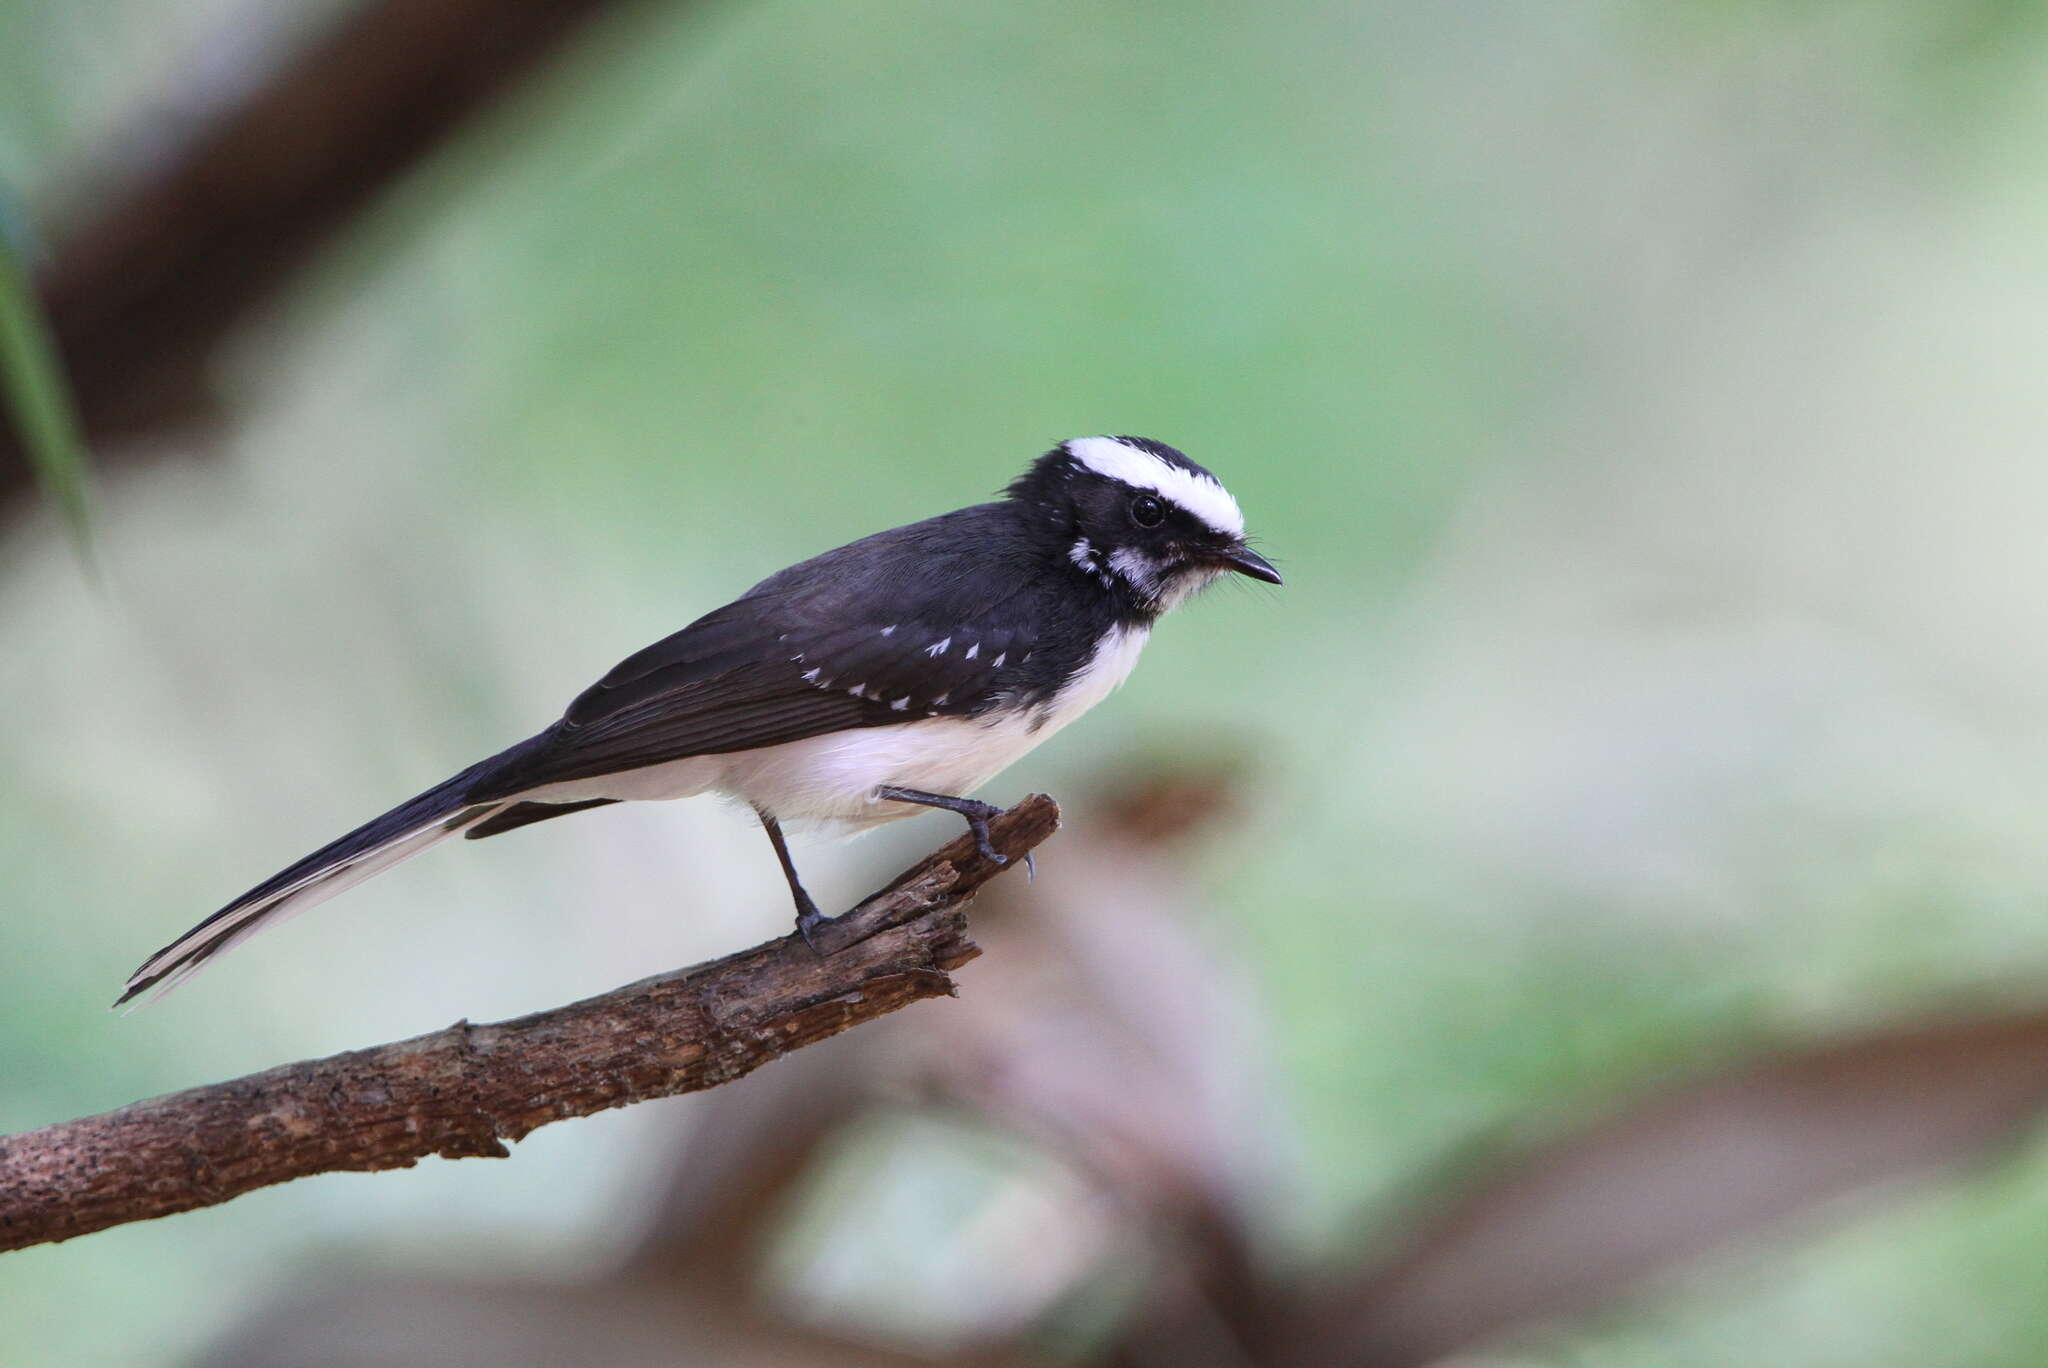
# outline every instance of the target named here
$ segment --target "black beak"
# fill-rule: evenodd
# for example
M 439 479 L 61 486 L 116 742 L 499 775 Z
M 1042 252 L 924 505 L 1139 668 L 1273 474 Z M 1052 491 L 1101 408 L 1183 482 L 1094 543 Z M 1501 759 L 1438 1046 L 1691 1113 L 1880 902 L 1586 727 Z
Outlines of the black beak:
M 1266 559 L 1247 548 L 1240 545 L 1222 554 L 1219 558 L 1220 563 L 1227 569 L 1276 586 L 1285 584 L 1282 576 Z

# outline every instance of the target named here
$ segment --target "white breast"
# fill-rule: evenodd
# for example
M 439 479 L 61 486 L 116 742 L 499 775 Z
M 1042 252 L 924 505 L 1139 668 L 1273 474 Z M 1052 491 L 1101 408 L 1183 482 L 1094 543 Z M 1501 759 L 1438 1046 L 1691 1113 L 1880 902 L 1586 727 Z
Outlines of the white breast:
M 1132 672 L 1149 637 L 1150 627 L 1115 628 L 1103 640 L 1092 657 L 1045 706 L 1046 719 L 1040 737 L 1058 730 L 1106 698 L 1124 683 Z

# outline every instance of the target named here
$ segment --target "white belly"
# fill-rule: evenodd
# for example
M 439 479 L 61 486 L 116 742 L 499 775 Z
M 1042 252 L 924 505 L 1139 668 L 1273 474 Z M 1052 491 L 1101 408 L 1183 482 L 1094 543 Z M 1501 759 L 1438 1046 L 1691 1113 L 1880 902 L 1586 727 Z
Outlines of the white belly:
M 1142 628 L 1114 632 L 1057 694 L 1039 707 L 978 718 L 933 718 L 828 734 L 745 752 L 693 757 L 594 778 L 547 786 L 519 796 L 559 803 L 599 797 L 630 800 L 665 800 L 716 791 L 765 810 L 783 820 L 865 827 L 916 815 L 922 808 L 874 798 L 878 787 L 894 786 L 965 797 L 1107 696 L 1128 677 L 1149 634 Z
M 995 720 L 944 718 L 831 734 L 730 757 L 725 776 L 717 788 L 788 820 L 867 826 L 916 815 L 921 809 L 903 803 L 876 801 L 875 790 L 887 785 L 952 796 L 967 796 L 1041 742 L 1054 729 L 1050 722 L 1033 733 L 1029 714 L 1017 713 Z

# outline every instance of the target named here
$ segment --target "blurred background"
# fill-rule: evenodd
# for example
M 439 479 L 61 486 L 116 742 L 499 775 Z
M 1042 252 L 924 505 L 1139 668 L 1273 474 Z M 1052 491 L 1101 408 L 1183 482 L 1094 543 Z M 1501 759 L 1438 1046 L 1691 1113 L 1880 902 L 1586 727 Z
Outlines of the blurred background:
M 772 857 L 746 817 L 707 802 L 622 809 L 434 853 L 257 942 L 138 1018 L 104 1011 L 135 962 L 235 893 L 351 825 L 540 726 L 614 661 L 805 554 L 986 496 L 1063 436 L 1129 431 L 1177 443 L 1228 483 L 1289 586 L 1220 589 L 1163 626 L 1129 687 L 984 795 L 1058 794 L 1069 813 L 1035 887 L 1004 879 L 983 901 L 962 1001 L 926 1004 L 710 1094 L 542 1130 L 505 1161 L 323 1177 L 0 1260 L 0 1364 L 599 1363 L 2037 1365 L 2048 1351 L 2048 780 L 2048 385 L 2048 7 L 2021 0 L 1003 6 L 460 0 L 0 0 L 0 224 L 43 301 L 93 453 L 92 551 L 82 557 L 16 444 L 0 453 L 0 1131 L 22 1130 L 285 1061 L 550 1006 L 784 932 L 789 914 Z M 822 902 L 845 904 L 954 830 L 936 817 L 797 852 Z

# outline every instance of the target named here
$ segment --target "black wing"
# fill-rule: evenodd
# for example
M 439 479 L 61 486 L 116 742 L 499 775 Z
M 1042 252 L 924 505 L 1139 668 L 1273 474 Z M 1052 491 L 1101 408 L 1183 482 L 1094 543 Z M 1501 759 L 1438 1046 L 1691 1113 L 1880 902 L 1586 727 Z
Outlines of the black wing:
M 627 659 L 574 701 L 561 721 L 514 752 L 468 795 L 473 802 L 694 756 L 760 748 L 832 732 L 948 715 L 974 716 L 1006 695 L 1024 695 L 1038 646 L 1030 604 L 974 586 L 1020 582 L 1001 573 L 1002 541 L 943 526 L 985 511 L 972 509 L 867 539 L 784 571 L 736 601 Z

